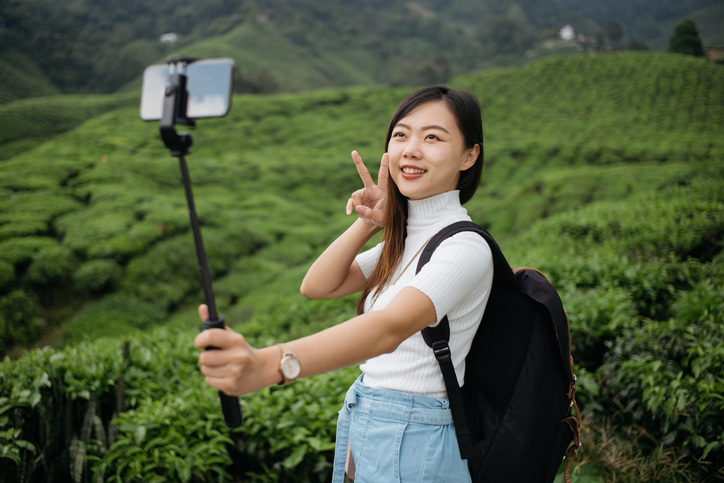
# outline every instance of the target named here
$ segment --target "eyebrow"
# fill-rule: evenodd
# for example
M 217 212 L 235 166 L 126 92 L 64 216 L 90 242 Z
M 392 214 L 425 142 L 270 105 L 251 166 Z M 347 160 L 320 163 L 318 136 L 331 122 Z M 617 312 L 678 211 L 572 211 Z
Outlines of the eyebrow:
M 445 128 L 439 125 L 427 125 L 429 126 L 425 126 L 420 129 L 424 131 L 427 130 L 440 130 L 448 134 L 450 134 L 448 130 Z M 396 125 L 396 127 L 403 127 L 409 129 L 413 129 L 408 125 L 404 123 L 401 122 Z

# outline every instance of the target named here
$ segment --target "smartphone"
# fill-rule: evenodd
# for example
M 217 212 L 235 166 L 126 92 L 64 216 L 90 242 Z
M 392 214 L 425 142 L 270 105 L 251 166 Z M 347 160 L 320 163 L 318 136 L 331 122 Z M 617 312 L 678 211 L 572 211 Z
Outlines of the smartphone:
M 188 99 L 186 117 L 192 119 L 222 117 L 229 113 L 233 88 L 234 66 L 233 60 L 229 58 L 199 60 L 185 65 L 187 84 Z M 171 69 L 182 68 L 174 64 L 151 65 L 144 70 L 140 112 L 141 119 L 145 121 L 156 121 L 162 118 L 165 93 Z

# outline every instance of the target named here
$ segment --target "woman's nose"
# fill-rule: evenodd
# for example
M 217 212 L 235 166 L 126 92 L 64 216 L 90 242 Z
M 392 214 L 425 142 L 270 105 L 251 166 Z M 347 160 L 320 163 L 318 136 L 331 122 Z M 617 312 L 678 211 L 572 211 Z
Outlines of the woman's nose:
M 421 156 L 421 154 L 418 140 L 414 138 L 410 138 L 405 147 L 402 154 L 404 158 L 414 158 L 419 159 Z

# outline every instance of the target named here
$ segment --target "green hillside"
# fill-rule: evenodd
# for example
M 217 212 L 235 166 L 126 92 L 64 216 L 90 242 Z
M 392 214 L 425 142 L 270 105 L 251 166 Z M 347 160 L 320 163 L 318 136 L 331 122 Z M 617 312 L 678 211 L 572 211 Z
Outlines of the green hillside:
M 0 0 L 0 58 L 7 52 L 22 54 L 27 61 L 10 63 L 15 68 L 32 65 L 35 70 L 24 86 L 11 79 L 0 87 L 0 103 L 13 99 L 43 95 L 42 89 L 27 90 L 40 79 L 64 93 L 112 93 L 138 77 L 145 66 L 179 52 L 202 50 L 218 42 L 246 69 L 236 84 L 239 92 L 274 92 L 331 86 L 368 85 L 370 79 L 381 85 L 410 85 L 428 83 L 488 67 L 522 64 L 532 56 L 548 55 L 562 26 L 569 25 L 586 38 L 584 51 L 639 49 L 665 50 L 676 23 L 685 18 L 695 18 L 706 47 L 722 45 L 721 6 L 719 0 L 686 0 L 654 3 L 643 0 L 596 2 L 581 0 L 518 0 L 509 3 L 496 0 L 459 0 L 452 2 L 439 0 L 340 2 L 313 0 L 206 0 L 203 7 L 171 0 L 113 2 L 108 0 L 77 0 L 60 4 L 52 0 L 15 1 Z M 173 42 L 161 41 L 163 34 L 174 33 Z M 577 53 L 577 46 L 569 44 L 561 48 Z
M 589 425 L 580 466 L 584 481 L 712 478 L 722 466 L 723 305 L 724 173 L 724 70 L 709 62 L 679 55 L 627 53 L 549 58 L 517 68 L 495 70 L 456 79 L 452 84 L 475 92 L 483 104 L 486 162 L 484 184 L 467 206 L 474 220 L 490 228 L 512 264 L 542 268 L 559 288 L 570 318 L 581 405 Z M 161 143 L 157 123 L 142 123 L 136 105 L 106 112 L 65 133 L 0 163 L 0 348 L 15 355 L 38 338 L 55 349 L 34 350 L 0 366 L 0 416 L 3 462 L 20 475 L 40 452 L 49 462 L 35 474 L 76 471 L 87 482 L 96 474 L 124 481 L 172 475 L 187 481 L 212 473 L 274 480 L 295 475 L 305 481 L 324 480 L 329 469 L 335 412 L 356 369 L 310 379 L 289 388 L 271 389 L 242 399 L 249 421 L 236 434 L 224 435 L 216 397 L 197 377 L 191 340 L 198 324 L 194 311 L 202 296 L 178 165 Z M 372 169 L 378 165 L 388 118 L 410 89 L 349 87 L 281 95 L 237 95 L 228 118 L 198 122 L 189 166 L 221 315 L 257 345 L 293 338 L 352 316 L 354 298 L 330 302 L 306 301 L 297 290 L 308 263 L 352 221 L 343 214 L 346 197 L 361 184 L 348 154 L 356 148 Z M 165 445 L 178 445 L 179 461 L 151 462 L 144 455 L 167 450 Z M 46 434 L 72 435 L 75 450 Z M 73 415 L 63 418 L 41 416 L 63 410 Z M 213 456 L 206 462 L 190 456 L 204 452 Z M 39 422 L 22 430 L 22 420 Z M 17 111 L 17 125 L 28 121 Z
M 30 97 L 56 95 L 61 93 L 31 59 L 19 52 L 11 50 L 5 50 L 0 53 L 0 78 L 4 79 L 0 87 L 0 105 L 17 100 Z

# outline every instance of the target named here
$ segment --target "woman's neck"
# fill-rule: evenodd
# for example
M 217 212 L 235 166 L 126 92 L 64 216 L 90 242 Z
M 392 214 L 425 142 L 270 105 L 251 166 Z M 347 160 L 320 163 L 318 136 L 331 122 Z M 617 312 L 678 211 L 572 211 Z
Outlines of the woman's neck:
M 456 218 L 462 215 L 467 215 L 466 210 L 460 205 L 459 190 L 454 190 L 420 200 L 408 200 L 408 220 L 407 218 L 408 229 L 421 228 L 427 226 L 443 223 L 449 224 L 451 218 Z

